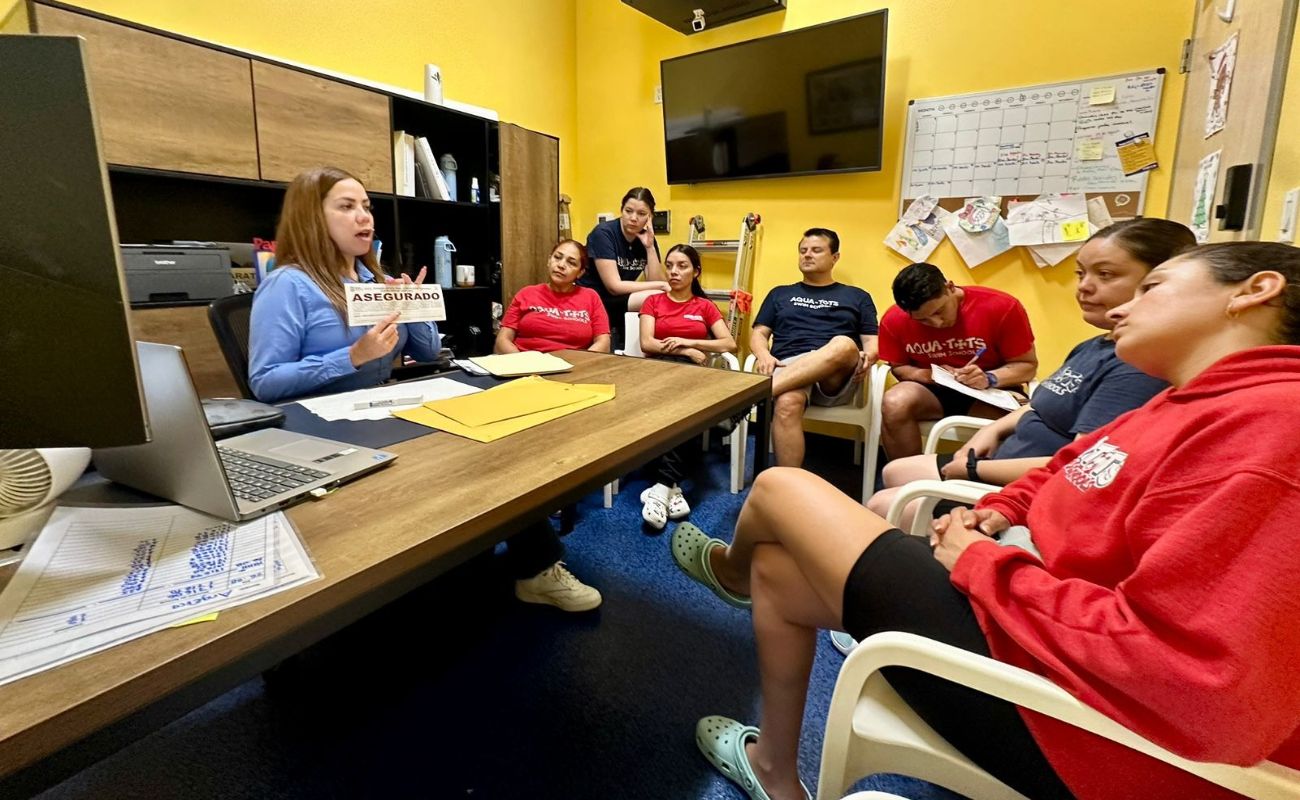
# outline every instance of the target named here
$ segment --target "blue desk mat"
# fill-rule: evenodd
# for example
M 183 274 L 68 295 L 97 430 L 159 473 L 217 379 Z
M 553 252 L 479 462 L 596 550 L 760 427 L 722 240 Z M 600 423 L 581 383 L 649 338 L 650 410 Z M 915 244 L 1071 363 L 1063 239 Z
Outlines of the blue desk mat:
M 314 414 L 299 403 L 291 403 L 280 407 L 286 416 L 282 427 L 286 430 L 360 446 L 379 449 L 437 432 L 435 429 L 393 417 L 379 420 L 349 420 L 327 421 Z M 461 383 L 486 389 L 505 381 L 489 376 L 474 376 L 457 370 L 440 375 L 422 377 L 417 380 L 425 380 L 435 377 L 447 378 Z

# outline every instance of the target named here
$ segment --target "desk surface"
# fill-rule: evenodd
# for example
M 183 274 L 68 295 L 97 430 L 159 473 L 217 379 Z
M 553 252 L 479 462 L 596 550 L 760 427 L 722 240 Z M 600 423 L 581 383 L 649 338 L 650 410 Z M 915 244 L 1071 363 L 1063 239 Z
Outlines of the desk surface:
M 236 673 L 247 663 L 241 680 L 382 604 L 385 587 L 394 597 L 507 536 L 523 522 L 540 517 L 701 432 L 711 424 L 770 397 L 767 377 L 658 361 L 566 351 L 575 370 L 552 378 L 566 382 L 615 383 L 618 396 L 612 401 L 486 445 L 439 432 L 388 448 L 401 456 L 392 466 L 349 485 L 323 500 L 298 505 L 287 512 L 324 577 L 319 581 L 221 613 L 217 621 L 157 633 L 0 688 L 0 776 L 10 775 L 131 714 L 224 670 Z M 256 662 L 256 653 L 275 651 L 271 661 Z

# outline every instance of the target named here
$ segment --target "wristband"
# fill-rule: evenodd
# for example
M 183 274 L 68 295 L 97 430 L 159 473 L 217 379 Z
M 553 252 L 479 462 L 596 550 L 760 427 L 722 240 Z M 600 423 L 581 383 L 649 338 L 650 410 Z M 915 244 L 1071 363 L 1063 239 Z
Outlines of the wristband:
M 978 472 L 977 466 L 980 458 L 973 450 L 968 450 L 966 469 L 969 480 L 976 482 L 981 482 Z

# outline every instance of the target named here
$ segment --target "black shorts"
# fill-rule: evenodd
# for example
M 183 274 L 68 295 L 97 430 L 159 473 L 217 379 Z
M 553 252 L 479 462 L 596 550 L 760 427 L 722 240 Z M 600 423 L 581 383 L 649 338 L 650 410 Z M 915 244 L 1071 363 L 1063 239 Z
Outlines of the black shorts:
M 852 569 L 844 587 L 842 624 L 859 641 L 877 632 L 898 631 L 917 634 L 985 656 L 991 655 L 968 598 L 950 583 L 948 570 L 936 560 L 926 541 L 895 530 L 886 531 L 864 551 Z M 1014 704 L 915 670 L 887 667 L 882 674 L 908 705 L 940 735 L 979 766 L 1028 797 L 1047 799 L 1073 797 L 1040 751 Z

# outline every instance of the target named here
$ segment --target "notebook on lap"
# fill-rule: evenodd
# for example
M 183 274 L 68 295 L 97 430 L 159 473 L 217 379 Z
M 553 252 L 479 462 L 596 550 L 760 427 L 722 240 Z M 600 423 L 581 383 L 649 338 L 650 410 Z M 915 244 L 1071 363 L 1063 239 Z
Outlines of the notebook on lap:
M 94 450 L 94 462 L 100 474 L 115 481 L 223 519 L 241 520 L 259 516 L 392 463 L 397 457 L 391 453 L 272 428 L 214 441 L 180 347 L 140 342 L 137 346 L 143 388 L 153 437 L 148 444 Z

